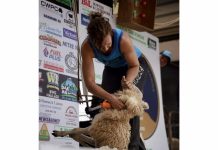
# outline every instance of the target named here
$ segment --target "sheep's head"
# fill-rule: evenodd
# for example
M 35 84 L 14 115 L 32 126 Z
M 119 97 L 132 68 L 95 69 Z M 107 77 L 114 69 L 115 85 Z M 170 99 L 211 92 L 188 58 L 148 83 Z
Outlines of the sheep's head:
M 149 105 L 147 103 L 142 100 L 143 95 L 139 89 L 135 86 L 134 85 L 132 89 L 124 89 L 121 91 L 116 92 L 115 95 L 125 104 L 128 111 L 132 114 L 134 115 L 132 116 L 138 116 L 142 115 L 142 114 L 144 111 L 144 109 L 148 109 L 149 107 Z

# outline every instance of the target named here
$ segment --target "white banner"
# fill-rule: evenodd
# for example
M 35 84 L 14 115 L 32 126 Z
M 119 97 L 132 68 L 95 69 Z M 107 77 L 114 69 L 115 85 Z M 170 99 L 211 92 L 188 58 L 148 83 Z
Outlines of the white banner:
M 74 128 L 79 127 L 79 105 L 77 102 L 77 98 L 78 82 L 77 75 L 78 67 L 77 62 L 78 58 L 77 53 L 77 45 L 78 38 L 76 33 L 75 22 L 73 12 L 65 8 L 58 5 L 45 0 L 39 0 L 39 96 L 39 133 L 40 149 L 42 150 L 46 149 L 46 145 L 62 145 L 70 147 L 73 149 L 79 149 L 79 143 L 68 137 L 54 137 L 52 134 L 53 130 L 59 130 L 63 131 L 70 130 Z

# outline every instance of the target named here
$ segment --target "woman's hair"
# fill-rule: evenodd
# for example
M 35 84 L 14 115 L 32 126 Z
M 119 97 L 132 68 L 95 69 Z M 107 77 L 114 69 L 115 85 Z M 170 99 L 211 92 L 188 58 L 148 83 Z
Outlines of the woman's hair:
M 90 21 L 87 28 L 89 38 L 92 40 L 93 44 L 96 44 L 94 45 L 100 47 L 103 40 L 103 38 L 107 35 L 112 32 L 112 28 L 108 20 L 105 20 L 107 19 L 103 17 L 101 13 L 97 12 L 92 12 L 89 14 L 90 20 Z

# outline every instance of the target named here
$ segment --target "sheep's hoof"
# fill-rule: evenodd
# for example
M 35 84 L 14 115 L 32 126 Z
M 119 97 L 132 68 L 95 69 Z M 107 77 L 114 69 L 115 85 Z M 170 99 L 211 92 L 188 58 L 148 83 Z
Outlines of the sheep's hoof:
M 53 135 L 55 137 L 61 136 L 59 137 L 64 137 L 64 136 L 59 134 L 58 135 L 59 131 L 53 130 L 52 136 Z

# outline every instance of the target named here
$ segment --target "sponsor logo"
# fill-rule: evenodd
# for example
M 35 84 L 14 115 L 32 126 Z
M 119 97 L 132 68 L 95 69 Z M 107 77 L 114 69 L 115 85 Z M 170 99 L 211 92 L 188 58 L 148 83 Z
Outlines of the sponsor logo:
M 111 12 L 109 12 L 105 10 L 104 11 L 104 6 L 99 3 L 96 3 L 94 0 L 93 5 L 93 9 L 97 11 L 98 12 L 102 13 L 104 16 L 104 14 L 108 16 L 112 16 L 112 9 Z
M 63 36 L 73 40 L 77 40 L 77 36 L 76 32 L 74 32 L 65 28 L 63 28 Z
M 61 46 L 61 41 L 60 41 L 52 36 L 48 35 L 41 35 L 40 34 L 39 39 L 44 41 L 44 45 L 52 47 L 57 48 L 57 44 L 59 46 Z
M 91 5 L 91 1 L 89 0 L 82 0 L 82 4 L 86 6 L 91 8 L 92 6 Z
M 42 8 L 46 8 L 45 9 L 52 12 L 53 13 L 58 15 L 62 17 L 64 15 L 62 14 L 63 12 L 62 8 L 52 3 L 45 1 L 41 1 L 40 3 Z
M 40 116 L 39 119 L 40 122 L 49 123 L 55 124 L 59 124 L 60 120 L 61 119 L 57 119 L 48 117 L 44 117 Z
M 49 89 L 54 89 L 58 91 L 59 89 L 58 85 L 59 81 L 59 75 L 56 73 L 52 72 L 48 72 L 46 73 L 48 82 L 47 87 Z
M 72 127 L 62 126 L 58 125 L 54 125 L 54 130 L 61 131 L 69 131 L 73 129 Z M 69 138 L 72 142 L 72 138 L 66 136 L 64 137 L 61 138 Z M 78 126 L 77 125 L 77 127 L 78 127 Z
M 47 58 L 57 61 L 61 61 L 62 55 L 61 57 L 61 52 L 56 50 L 51 49 L 49 52 L 46 47 L 43 51 L 45 57 L 49 57 Z
M 77 121 L 78 123 L 78 114 L 76 110 L 73 106 L 69 106 L 66 110 L 65 115 L 67 122 L 66 120 L 66 125 L 73 126 L 77 126 L 78 125 Z
M 46 47 L 43 51 L 44 55 L 44 56 L 48 57 L 49 53 Z
M 148 48 L 150 48 L 156 50 L 156 41 L 149 38 L 148 39 Z
M 67 11 L 66 16 L 65 14 L 64 24 L 65 22 L 68 26 L 69 24 L 69 27 L 73 28 L 71 27 L 75 26 L 75 22 L 74 19 L 75 21 L 74 16 L 72 11 Z
M 76 110 L 73 106 L 69 106 L 66 110 L 65 115 L 67 117 L 71 117 L 78 118 L 78 114 Z
M 76 86 L 73 82 L 71 78 L 69 78 L 61 84 L 61 99 L 66 100 L 72 101 L 76 101 L 77 96 L 77 92 L 78 88 Z
M 89 17 L 89 16 L 82 14 L 81 15 L 81 24 L 85 26 L 88 26 L 89 22 L 90 22 Z
M 51 110 L 47 110 L 44 112 L 49 113 L 56 113 L 56 110 L 58 110 L 58 111 L 62 109 L 60 108 L 64 105 L 63 104 L 54 100 L 50 100 L 46 99 L 46 100 L 41 98 L 39 99 L 40 107 L 41 108 L 48 108 Z M 43 116 L 45 116 L 44 114 Z
M 57 73 L 51 72 L 48 72 L 46 73 L 47 77 L 48 85 L 47 83 L 48 94 L 47 92 L 46 96 L 55 98 L 59 98 L 58 94 L 57 93 L 59 90 L 59 85 L 58 87 L 59 79 L 59 75 Z
M 53 17 L 46 14 L 44 14 L 44 17 L 48 19 L 52 20 L 56 22 L 61 23 L 61 20 L 58 19 Z
M 74 48 L 77 49 L 77 48 L 76 44 L 74 47 L 74 44 L 66 42 L 67 41 L 63 41 L 63 44 L 62 45 L 69 48 L 74 49 Z
M 56 28 L 53 28 L 49 26 L 45 23 L 41 23 L 41 21 L 39 25 L 39 30 L 43 32 L 47 33 L 60 37 L 62 37 L 62 31 Z
M 58 96 L 57 91 L 53 90 L 48 90 L 48 93 L 46 93 L 47 98 L 48 97 L 59 99 L 59 94 Z
M 76 56 L 75 57 L 71 51 L 70 53 L 65 56 L 65 63 L 67 68 L 66 71 L 67 72 L 71 74 L 77 74 L 78 64 L 78 60 Z
M 51 114 L 56 114 L 56 110 L 49 108 L 51 109 L 46 109 L 45 112 L 47 113 L 51 113 L 49 114 L 53 113 Z M 40 107 L 44 107 L 42 106 L 46 107 L 46 105 L 42 105 L 44 104 L 40 105 Z
M 64 72 L 64 67 L 63 66 L 56 63 L 51 62 L 47 61 L 44 61 L 44 63 L 43 67 L 49 69 L 60 72 Z
M 39 140 L 42 141 L 49 141 L 50 139 L 50 137 L 48 129 L 45 123 L 42 124 L 44 125 L 42 125 L 40 130 L 39 133 Z

